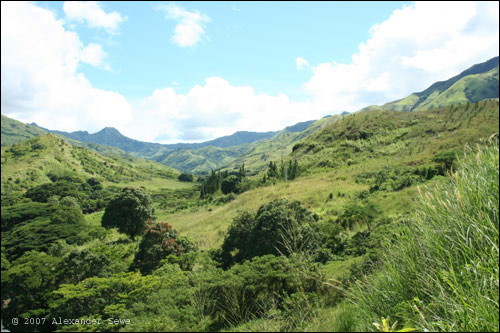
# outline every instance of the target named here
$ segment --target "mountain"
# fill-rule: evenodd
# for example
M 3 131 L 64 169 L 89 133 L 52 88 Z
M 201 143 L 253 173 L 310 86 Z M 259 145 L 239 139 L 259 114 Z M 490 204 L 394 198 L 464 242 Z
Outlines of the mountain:
M 7 117 L 1 114 L 1 145 L 2 147 L 23 141 L 35 136 L 42 135 L 47 133 L 46 131 L 38 127 L 27 124 L 21 122 Z
M 409 111 L 417 111 L 442 107 L 458 103 L 475 102 L 486 99 L 499 97 L 499 57 L 495 57 L 487 61 L 473 66 L 459 74 L 445 81 L 440 81 L 433 84 L 422 92 L 414 93 L 402 99 L 387 103 L 381 106 L 372 105 L 361 110 L 361 111 L 378 110 Z
M 86 131 L 67 132 L 45 129 L 32 122 L 31 126 L 36 126 L 43 130 L 85 143 L 118 148 L 137 157 L 151 159 L 182 171 L 191 172 L 206 172 L 226 165 L 250 149 L 251 145 L 266 139 L 271 139 L 279 133 L 298 133 L 307 129 L 315 120 L 298 123 L 281 131 L 259 132 L 238 131 L 231 135 L 200 143 L 188 143 L 168 144 L 148 143 L 128 138 L 112 127 L 107 127 L 96 133 L 90 134 Z
M 35 123 L 30 124 L 48 132 L 61 135 L 81 142 L 90 143 L 94 143 L 116 147 L 129 152 L 143 154 L 147 154 L 151 151 L 164 150 L 170 151 L 180 149 L 196 149 L 211 146 L 225 148 L 253 142 L 259 140 L 272 137 L 278 132 L 258 132 L 238 131 L 231 135 L 218 138 L 212 140 L 199 143 L 188 143 L 166 144 L 150 143 L 131 139 L 123 135 L 116 129 L 112 127 L 104 127 L 101 131 L 91 134 L 86 131 L 67 132 L 47 129 L 39 126 Z

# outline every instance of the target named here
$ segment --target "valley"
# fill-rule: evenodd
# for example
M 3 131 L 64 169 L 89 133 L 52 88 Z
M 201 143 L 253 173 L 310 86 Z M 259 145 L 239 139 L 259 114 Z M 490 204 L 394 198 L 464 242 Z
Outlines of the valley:
M 367 331 L 498 331 L 498 135 L 499 129 L 498 56 L 439 83 L 397 101 L 299 123 L 273 132 L 243 132 L 200 143 L 158 144 L 131 139 L 109 126 L 96 133 L 55 131 L 2 116 L 1 181 L 2 211 L 2 324 L 11 331 Z M 13 318 L 44 318 L 15 324 Z

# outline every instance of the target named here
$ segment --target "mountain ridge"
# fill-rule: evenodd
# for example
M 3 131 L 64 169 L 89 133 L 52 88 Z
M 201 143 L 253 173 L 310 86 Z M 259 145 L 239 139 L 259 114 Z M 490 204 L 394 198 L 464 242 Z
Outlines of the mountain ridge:
M 435 82 L 427 88 L 420 92 L 415 92 L 403 98 L 380 105 L 372 105 L 359 110 L 362 111 L 383 110 L 402 111 L 417 111 L 434 108 L 447 106 L 453 104 L 467 102 L 475 102 L 486 99 L 499 97 L 499 78 L 498 74 L 499 62 L 499 56 L 490 59 L 482 63 L 476 64 L 463 71 L 459 74 L 447 80 Z

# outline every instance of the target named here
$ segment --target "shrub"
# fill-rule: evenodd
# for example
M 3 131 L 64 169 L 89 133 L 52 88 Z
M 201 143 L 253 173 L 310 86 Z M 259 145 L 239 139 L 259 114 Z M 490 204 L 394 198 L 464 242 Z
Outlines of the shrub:
M 191 174 L 186 173 L 182 173 L 178 176 L 178 180 L 184 182 L 193 182 L 193 175 Z
M 161 222 L 153 224 L 151 220 L 147 223 L 144 236 L 139 246 L 139 250 L 136 255 L 132 267 L 135 269 L 139 269 L 142 274 L 149 274 L 161 266 L 161 260 L 166 258 L 170 255 L 178 256 L 195 250 L 194 244 L 187 238 L 177 236 L 177 231 L 171 227 L 168 223 Z M 189 262 L 186 262 L 184 267 L 189 268 Z
M 284 199 L 279 199 L 260 207 L 255 217 L 250 213 L 243 213 L 236 218 L 229 230 L 222 247 L 222 257 L 224 262 L 237 262 L 254 257 L 268 254 L 279 255 L 289 255 L 295 253 L 311 254 L 319 248 L 322 238 L 317 222 L 318 218 L 302 206 L 299 201 L 290 202 Z

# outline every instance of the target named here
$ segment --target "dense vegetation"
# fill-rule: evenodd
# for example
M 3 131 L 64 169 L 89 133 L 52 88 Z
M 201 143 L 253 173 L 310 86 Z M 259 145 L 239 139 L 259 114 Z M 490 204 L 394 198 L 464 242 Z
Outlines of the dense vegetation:
M 2 148 L 2 320 L 10 331 L 355 331 L 411 329 L 421 331 L 498 331 L 498 227 L 499 191 L 498 138 L 499 100 L 482 100 L 415 112 L 380 110 L 325 118 L 312 124 L 303 124 L 254 144 L 226 168 L 199 175 L 184 173 L 104 148 L 106 157 L 51 135 L 43 135 Z M 446 89 L 462 81 L 460 77 Z M 11 318 L 21 318 L 17 326 Z

